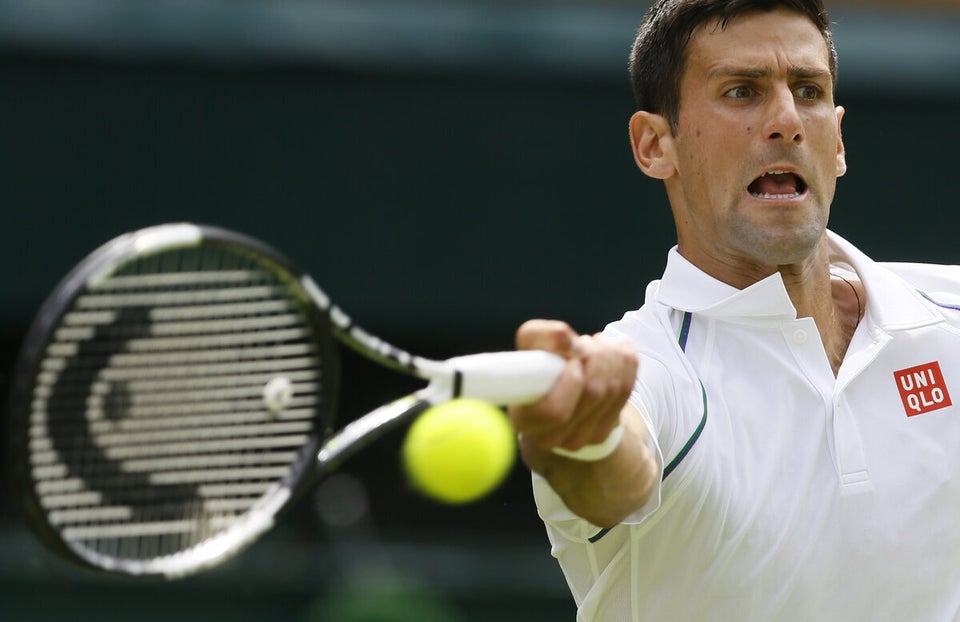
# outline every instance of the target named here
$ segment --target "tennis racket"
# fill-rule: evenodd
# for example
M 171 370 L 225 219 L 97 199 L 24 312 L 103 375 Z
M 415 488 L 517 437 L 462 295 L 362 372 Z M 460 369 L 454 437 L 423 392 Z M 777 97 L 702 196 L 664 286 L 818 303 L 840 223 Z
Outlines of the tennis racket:
M 315 282 L 268 245 L 229 230 L 190 224 L 168 224 L 129 233 L 107 243 L 75 266 L 44 303 L 25 339 L 12 381 L 9 417 L 14 483 L 30 522 L 45 543 L 66 558 L 96 569 L 131 575 L 184 576 L 218 564 L 243 549 L 272 526 L 279 512 L 345 459 L 430 406 L 457 397 L 473 397 L 501 404 L 533 402 L 548 391 L 564 366 L 561 358 L 540 351 L 488 353 L 437 361 L 416 357 L 365 332 L 327 298 Z M 369 412 L 334 433 L 340 372 L 338 342 L 387 367 L 429 381 L 426 388 Z

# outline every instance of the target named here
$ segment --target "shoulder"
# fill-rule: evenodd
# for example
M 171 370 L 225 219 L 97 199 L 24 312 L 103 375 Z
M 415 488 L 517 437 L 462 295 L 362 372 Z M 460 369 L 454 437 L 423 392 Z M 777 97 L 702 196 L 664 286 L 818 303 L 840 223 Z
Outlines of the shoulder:
M 896 262 L 878 262 L 879 265 L 892 272 L 910 284 L 920 289 L 936 289 L 940 288 L 956 290 L 960 289 L 960 266 L 924 263 Z
M 631 403 L 647 415 L 664 449 L 669 449 L 672 438 L 684 435 L 687 419 L 695 425 L 700 419 L 703 400 L 700 381 L 681 345 L 684 313 L 653 301 L 649 299 L 640 309 L 626 313 L 620 320 L 608 324 L 603 333 L 609 337 L 629 340 L 637 353 L 640 363 Z
M 625 339 L 631 341 L 639 356 L 660 360 L 670 367 L 683 356 L 680 344 L 683 320 L 683 313 L 660 304 L 648 301 L 641 308 L 625 313 L 622 318 L 607 325 L 603 332 L 607 337 Z
M 942 308 L 960 310 L 960 266 L 922 263 L 892 262 L 881 262 L 880 265 L 900 278 L 910 286 L 919 291 L 922 296 L 932 303 Z
M 638 309 L 626 312 L 622 318 L 607 325 L 603 333 L 613 337 L 627 338 L 641 350 L 649 350 L 653 348 L 666 352 L 671 352 L 678 339 L 681 313 L 667 306 L 657 302 L 657 292 L 661 283 L 657 280 L 650 283 L 647 287 L 645 303 Z

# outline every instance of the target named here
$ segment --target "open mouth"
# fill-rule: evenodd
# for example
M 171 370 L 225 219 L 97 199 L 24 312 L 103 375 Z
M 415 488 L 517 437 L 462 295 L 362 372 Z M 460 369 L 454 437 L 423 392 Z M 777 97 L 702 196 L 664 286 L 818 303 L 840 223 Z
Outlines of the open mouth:
M 803 178 L 794 173 L 780 170 L 774 170 L 763 174 L 751 183 L 748 187 L 749 193 L 755 198 L 771 200 L 784 200 L 800 197 L 807 189 L 807 185 Z

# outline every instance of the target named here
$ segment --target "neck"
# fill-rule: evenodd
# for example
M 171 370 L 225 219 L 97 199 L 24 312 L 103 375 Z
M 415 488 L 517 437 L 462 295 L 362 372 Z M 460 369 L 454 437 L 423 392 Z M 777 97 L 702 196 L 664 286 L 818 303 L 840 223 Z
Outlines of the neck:
M 838 275 L 830 275 L 829 259 L 824 259 L 804 274 L 797 274 L 790 270 L 780 271 L 790 297 L 798 312 L 798 317 L 811 317 L 816 323 L 827 358 L 836 377 L 857 326 L 864 312 L 865 292 L 859 280 Z
M 827 357 L 836 377 L 853 335 L 866 307 L 866 292 L 857 278 L 833 278 L 830 269 L 829 241 L 824 235 L 802 260 L 795 263 L 773 266 L 750 262 L 732 263 L 718 260 L 697 245 L 684 245 L 681 238 L 679 250 L 689 261 L 708 274 L 719 280 L 742 290 L 777 271 L 780 275 L 799 317 L 809 317 L 815 320 Z

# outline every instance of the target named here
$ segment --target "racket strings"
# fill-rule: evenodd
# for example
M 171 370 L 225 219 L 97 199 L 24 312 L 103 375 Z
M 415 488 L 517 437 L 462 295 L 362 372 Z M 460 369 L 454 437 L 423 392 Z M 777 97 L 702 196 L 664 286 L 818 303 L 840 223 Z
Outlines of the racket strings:
M 52 338 L 41 365 L 31 406 L 28 442 L 35 489 L 40 505 L 68 543 L 111 558 L 150 559 L 182 552 L 227 529 L 284 480 L 317 437 L 317 413 L 324 400 L 324 369 L 315 345 L 317 332 L 285 275 L 229 248 L 202 246 L 195 249 L 167 251 L 134 262 L 87 288 L 76 300 Z M 281 376 L 291 395 L 273 410 L 265 403 L 264 387 Z

